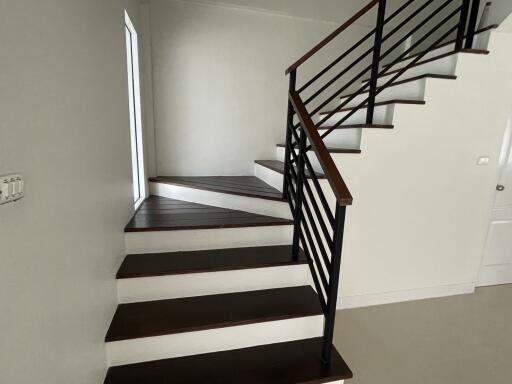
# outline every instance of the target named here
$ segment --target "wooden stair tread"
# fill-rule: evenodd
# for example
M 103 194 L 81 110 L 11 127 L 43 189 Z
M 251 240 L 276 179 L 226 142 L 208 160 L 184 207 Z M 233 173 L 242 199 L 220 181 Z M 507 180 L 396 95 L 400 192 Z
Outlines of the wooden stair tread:
M 158 176 L 160 177 L 150 178 L 150 182 L 155 182 L 192 188 L 202 190 L 229 194 L 250 197 L 281 201 L 285 201 L 281 192 L 267 184 L 255 176 L 219 176 L 197 177 L 165 176 Z
M 135 254 L 127 255 L 117 274 L 117 279 L 121 279 L 195 273 L 223 271 L 292 265 L 298 265 L 307 263 L 305 256 L 302 252 L 298 261 L 292 260 L 292 246 L 287 244 L 282 246 L 273 246 L 238 248 L 210 250 L 165 253 L 145 254 Z
M 424 74 L 402 80 L 398 80 L 394 82 L 386 88 L 392 87 L 407 83 L 412 82 L 419 80 L 431 78 L 434 79 L 439 79 L 454 80 L 458 77 L 454 75 L 448 75 L 431 73 Z M 357 95 L 354 93 L 350 94 L 347 94 L 340 96 L 340 99 L 345 99 Z M 369 89 L 365 91 L 360 93 L 361 95 L 369 93 Z
M 356 154 L 360 154 L 361 152 L 361 150 L 359 149 L 341 148 L 327 147 L 328 152 L 331 153 L 337 153 Z M 278 147 L 282 148 L 286 147 L 285 146 L 284 142 L 283 144 L 277 144 Z
M 256 160 L 255 163 L 272 170 L 281 174 L 284 174 L 284 162 L 283 162 L 276 160 Z M 320 179 L 324 179 L 325 175 L 319 172 L 315 172 L 317 178 Z M 311 178 L 311 176 L 310 172 L 306 169 L 305 173 L 307 178 Z
M 319 357 L 322 346 L 322 338 L 314 338 L 302 340 L 206 354 L 113 367 L 109 369 L 104 384 L 170 384 L 246 384 L 315 384 L 339 381 L 352 378 L 353 374 L 334 346 L 332 352 L 330 364 L 324 364 Z
M 182 201 L 178 200 L 154 196 L 150 196 L 141 206 L 125 228 L 125 232 L 165 231 L 176 230 L 201 229 L 235 228 L 264 226 L 287 225 L 292 225 L 292 220 L 255 214 L 247 212 L 227 209 Z
M 214 295 L 146 302 L 119 305 L 113 319 L 105 339 L 108 342 L 173 334 L 279 320 L 320 315 L 322 312 L 317 294 L 310 286 L 296 287 Z
M 382 106 L 396 104 L 402 104 L 423 105 L 427 103 L 423 100 L 417 100 L 397 99 L 393 99 L 391 100 L 387 100 L 375 103 L 375 106 Z M 335 113 L 344 112 L 348 112 L 354 110 L 357 106 L 355 107 L 345 107 Z M 324 111 L 319 113 L 321 114 L 319 115 L 326 115 L 332 113 L 332 111 Z M 366 109 L 369 105 L 365 105 L 359 108 L 360 109 Z M 371 127 L 373 126 L 371 125 L 361 124 L 362 126 Z

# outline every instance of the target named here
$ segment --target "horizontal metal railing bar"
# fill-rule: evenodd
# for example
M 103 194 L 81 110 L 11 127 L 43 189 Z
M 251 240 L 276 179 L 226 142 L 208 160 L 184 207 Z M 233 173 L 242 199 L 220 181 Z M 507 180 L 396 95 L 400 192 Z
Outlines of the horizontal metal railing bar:
M 351 117 L 355 113 L 365 105 L 369 101 L 366 99 L 349 113 L 340 120 L 319 137 L 325 139 L 329 134 Z M 408 65 L 395 76 L 385 84 L 377 88 L 376 96 L 379 94 L 403 74 L 411 67 L 413 67 L 416 62 L 420 60 L 424 56 L 419 56 Z M 448 36 L 458 28 L 458 26 L 451 29 L 446 33 L 443 36 L 440 40 L 444 39 Z M 418 41 L 418 44 L 421 44 L 421 41 Z
M 325 292 L 329 292 L 329 283 L 324 271 L 321 265 L 312 235 L 304 215 L 301 215 L 301 228 L 303 229 L 302 233 L 304 233 L 307 239 L 309 246 L 310 253 L 314 262 L 317 267 L 319 277 Z
M 308 140 L 315 153 L 327 179 L 333 191 L 339 205 L 351 205 L 353 201 L 352 196 L 339 172 L 339 171 L 328 151 L 303 103 L 298 93 L 294 91 L 289 91 L 289 99 L 298 116 Z
M 425 52 L 429 53 L 431 51 L 436 49 L 445 47 L 452 44 L 455 44 L 456 40 L 457 39 L 452 39 L 452 40 L 442 43 L 441 44 L 434 47 L 429 50 L 425 50 L 420 52 L 413 55 L 413 56 L 403 58 L 398 62 L 400 62 L 411 59 L 416 56 Z M 488 26 L 487 26 L 476 31 L 475 34 L 479 34 L 496 28 L 499 26 L 496 24 L 492 24 Z M 383 65 L 385 67 L 387 67 L 392 66 L 391 62 Z M 455 53 L 460 51 L 458 51 L 454 49 L 451 53 Z M 464 37 L 465 38 L 467 37 L 467 33 Z M 397 62 L 396 61 L 393 65 L 397 64 Z M 464 51 L 463 49 L 462 52 Z
M 308 88 L 330 70 L 345 58 L 356 49 L 363 43 L 376 33 L 376 28 L 375 28 L 353 45 L 346 51 L 323 69 L 316 75 L 310 80 L 306 83 L 297 91 L 299 94 Z M 391 15 L 385 20 L 384 24 L 390 22 L 416 0 L 408 0 Z
M 324 235 L 325 240 L 327 243 L 330 250 L 332 251 L 333 246 L 333 242 L 331 238 L 331 235 L 326 225 L 317 203 L 316 203 L 314 194 L 307 180 L 304 184 L 310 200 L 316 215 L 321 228 Z
M 320 50 L 328 44 L 349 27 L 356 21 L 361 17 L 371 10 L 381 0 L 373 0 L 364 7 L 352 17 L 348 20 L 309 51 L 287 69 L 285 73 L 288 74 L 296 69 L 308 60 Z
M 314 177 L 310 180 L 312 180 L 324 210 L 331 226 L 334 227 L 335 223 L 334 215 L 332 213 L 324 193 L 318 180 L 318 178 Z M 313 169 L 312 164 L 307 156 L 303 159 L 305 160 L 305 164 L 308 169 L 309 170 Z M 295 155 L 294 158 L 295 162 L 298 162 L 298 156 Z M 297 139 L 298 137 L 297 133 L 292 131 L 293 134 Z M 290 153 L 295 153 L 295 151 L 290 150 Z M 316 173 L 311 173 L 314 174 Z
M 314 285 L 318 294 L 323 313 L 325 314 L 327 309 L 327 304 L 326 299 L 323 294 L 325 294 L 319 281 L 315 269 L 308 247 L 306 240 L 303 233 L 301 232 L 299 237 L 303 246 L 303 250 L 310 269 Z
M 390 54 L 397 48 L 401 46 L 409 37 L 419 30 L 437 15 L 455 0 L 446 0 L 442 5 L 435 10 L 428 16 L 419 23 L 410 31 L 406 34 L 382 54 L 380 59 L 382 60 Z M 458 7 L 450 17 L 459 12 L 462 7 Z M 442 26 L 445 23 L 440 23 Z M 435 30 L 434 27 L 431 31 Z
M 312 95 L 304 101 L 304 105 L 308 105 L 312 101 L 315 99 L 327 89 L 338 80 L 346 74 L 364 59 L 368 55 L 373 52 L 373 48 L 366 51 L 355 60 L 348 66 L 344 68 L 341 72 L 336 75 Z
M 399 56 L 396 60 L 399 60 L 402 56 L 406 55 L 411 51 L 422 43 L 429 35 L 433 31 L 441 27 L 460 11 L 460 7 L 459 7 L 441 21 L 429 32 Z M 361 87 L 359 90 L 333 110 L 317 123 L 317 127 L 319 127 L 334 115 L 339 112 L 351 101 L 360 94 L 368 87 L 369 83 L 366 83 L 366 86 Z M 350 112 L 337 122 L 326 132 L 321 135 L 322 140 L 323 139 L 339 126 L 340 126 L 354 114 L 368 103 L 369 97 L 368 97 L 357 106 L 353 108 Z M 407 70 L 419 61 L 424 56 L 419 56 L 405 67 L 403 67 Z M 382 70 L 378 75 L 378 77 L 383 76 L 389 69 L 390 67 Z M 387 84 L 389 85 L 378 87 L 382 90 L 392 83 Z M 400 75 L 405 72 L 401 70 Z M 399 76 L 393 78 L 396 80 Z

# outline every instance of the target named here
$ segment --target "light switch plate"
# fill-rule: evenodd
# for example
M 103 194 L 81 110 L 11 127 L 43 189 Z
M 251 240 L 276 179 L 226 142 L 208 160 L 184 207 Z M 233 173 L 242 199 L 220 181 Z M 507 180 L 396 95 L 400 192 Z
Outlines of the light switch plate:
M 479 157 L 477 163 L 478 166 L 488 166 L 490 162 L 490 158 L 486 156 L 482 157 Z
M 16 201 L 24 197 L 24 181 L 22 176 L 18 174 L 14 174 L 12 175 L 0 176 L 0 205 Z

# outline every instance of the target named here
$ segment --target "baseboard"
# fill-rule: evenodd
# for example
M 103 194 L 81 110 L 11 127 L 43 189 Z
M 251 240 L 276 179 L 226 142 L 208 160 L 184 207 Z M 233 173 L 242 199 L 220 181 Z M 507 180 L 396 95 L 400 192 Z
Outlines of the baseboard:
M 476 285 L 479 287 L 490 286 L 494 285 L 511 284 L 512 282 L 512 264 L 503 264 L 499 265 L 482 266 L 480 271 Z
M 347 296 L 338 297 L 337 309 L 347 309 L 374 306 L 395 303 L 420 300 L 467 294 L 471 294 L 474 293 L 475 287 L 474 283 L 467 283 L 463 284 L 449 285 L 415 289 L 380 293 L 374 294 Z

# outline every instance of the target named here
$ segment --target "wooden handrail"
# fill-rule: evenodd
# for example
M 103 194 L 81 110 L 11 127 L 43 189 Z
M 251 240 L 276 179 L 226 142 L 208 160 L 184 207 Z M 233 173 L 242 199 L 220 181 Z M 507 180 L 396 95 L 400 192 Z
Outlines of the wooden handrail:
M 361 17 L 374 7 L 381 0 L 373 0 L 348 20 L 332 33 L 324 39 L 308 52 L 298 60 L 285 71 L 286 75 L 295 70 L 304 63 L 321 49 L 334 39 L 341 33 L 345 30 Z
M 344 206 L 352 205 L 353 201 L 353 198 L 329 152 L 318 132 L 299 95 L 296 91 L 289 91 L 289 99 L 303 127 L 311 146 L 312 147 L 323 170 L 333 190 L 335 196 L 339 205 Z

